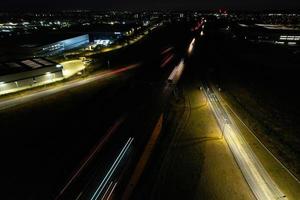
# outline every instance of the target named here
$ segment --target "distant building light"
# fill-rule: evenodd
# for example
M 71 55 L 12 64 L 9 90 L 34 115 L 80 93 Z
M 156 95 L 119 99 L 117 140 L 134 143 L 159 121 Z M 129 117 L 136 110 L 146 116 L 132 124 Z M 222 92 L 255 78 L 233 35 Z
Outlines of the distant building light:
M 111 40 L 107 39 L 103 40 L 95 40 L 95 43 L 100 45 L 107 46 L 112 43 Z
M 7 32 L 5 33 L 13 32 L 11 30 L 3 29 L 2 28 L 1 32 Z
M 239 23 L 238 25 L 242 27 L 250 27 L 248 25 Z
M 280 41 L 275 41 L 275 44 L 282 44 L 280 45 L 286 44 L 284 42 Z
M 290 36 L 282 35 L 281 37 L 280 35 L 280 40 L 287 40 L 292 41 L 296 41 L 300 40 L 300 36 Z
M 294 42 L 288 42 L 288 45 L 296 45 L 298 43 Z

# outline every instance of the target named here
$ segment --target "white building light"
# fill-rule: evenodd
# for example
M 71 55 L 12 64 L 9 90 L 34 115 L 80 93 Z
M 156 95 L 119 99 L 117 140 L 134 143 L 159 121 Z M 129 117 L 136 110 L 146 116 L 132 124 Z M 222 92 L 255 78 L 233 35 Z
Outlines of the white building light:
M 111 40 L 107 39 L 103 40 L 95 40 L 95 43 L 100 45 L 107 46 L 112 43 Z
M 288 45 L 296 45 L 298 43 L 294 42 L 288 42 Z

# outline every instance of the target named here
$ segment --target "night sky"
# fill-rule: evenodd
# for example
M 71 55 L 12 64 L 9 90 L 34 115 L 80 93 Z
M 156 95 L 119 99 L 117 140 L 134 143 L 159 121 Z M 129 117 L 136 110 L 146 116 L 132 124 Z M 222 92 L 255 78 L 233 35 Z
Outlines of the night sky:
M 253 9 L 257 10 L 268 9 L 300 9 L 300 0 L 0 0 L 2 9 L 6 8 L 15 9 L 19 9 L 24 8 L 28 9 L 32 8 L 36 9 L 55 8 L 69 9 L 67 8 L 94 9 L 100 10 L 111 9 L 125 9 L 129 10 L 152 9 L 214 9 L 218 8 L 239 9 Z

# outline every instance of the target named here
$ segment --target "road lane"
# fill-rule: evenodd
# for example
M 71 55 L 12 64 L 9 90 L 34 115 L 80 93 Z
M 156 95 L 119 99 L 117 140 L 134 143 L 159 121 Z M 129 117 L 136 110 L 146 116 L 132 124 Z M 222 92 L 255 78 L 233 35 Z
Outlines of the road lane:
M 82 80 L 77 80 L 68 82 L 62 85 L 52 88 L 40 91 L 33 91 L 33 93 L 19 97 L 9 99 L 0 101 L 0 111 L 3 110 L 16 106 L 32 101 L 45 97 L 64 91 L 77 87 L 88 84 L 89 83 L 103 79 L 115 76 L 121 73 L 135 68 L 141 65 L 139 64 L 134 64 L 132 65 L 114 70 L 109 70 L 95 74 Z
M 103 147 L 116 131 L 123 122 L 124 122 L 125 118 L 126 117 L 122 117 L 118 120 L 117 120 L 115 124 L 109 129 L 107 133 L 104 137 L 100 139 L 96 146 L 91 151 L 83 161 L 82 163 L 72 176 L 70 178 L 62 189 L 59 193 L 55 199 L 60 199 L 60 198 L 63 194 L 69 187 L 74 181 L 75 179 L 79 177 L 81 173 L 84 169 L 90 162 L 92 160 L 93 160 L 96 155 Z
M 134 138 L 129 138 L 126 143 L 123 147 L 121 151 L 116 158 L 108 171 L 105 176 L 102 180 L 93 194 L 90 199 L 91 200 L 95 200 L 99 199 L 100 196 L 102 198 L 105 197 L 106 191 L 103 195 L 103 191 L 105 190 L 105 188 L 109 187 L 108 190 L 110 188 L 108 184 L 111 179 L 112 181 L 116 172 L 120 166 L 121 161 L 124 159 L 126 154 L 132 145 Z
M 211 112 L 205 101 L 204 95 L 200 94 L 198 89 L 199 83 L 189 79 L 184 81 L 184 97 L 182 97 L 179 90 L 176 96 L 171 97 L 171 109 L 164 113 L 165 117 L 161 137 L 155 150 L 136 189 L 132 195 L 132 199 L 225 199 L 240 200 L 253 199 L 253 195 L 242 175 L 229 149 L 224 141 L 220 136 L 220 132 Z M 186 99 L 185 103 L 182 102 L 182 99 Z M 185 69 L 189 72 L 189 66 Z
M 122 200 L 126 200 L 130 199 L 130 197 L 138 182 L 139 181 L 142 174 L 151 155 L 156 144 L 159 136 L 161 132 L 163 120 L 163 114 L 161 114 L 157 123 L 145 148 L 142 155 L 139 160 L 134 171 L 133 172 L 128 184 L 123 195 L 122 196 Z
M 247 142 L 243 137 L 239 129 L 236 125 L 234 121 L 220 102 L 217 95 L 215 93 L 208 85 L 204 85 L 204 92 L 216 118 L 222 131 L 223 135 L 233 154 L 244 176 L 252 191 L 257 199 L 288 199 L 283 193 L 278 186 L 272 179 L 267 172 L 259 160 L 251 149 Z
M 126 86 L 120 88 L 120 92 L 118 88 L 110 93 L 112 94 L 107 96 L 104 92 L 100 91 L 98 88 L 93 85 L 99 83 L 97 82 L 88 85 L 84 87 L 75 88 L 71 91 L 65 91 L 59 94 L 49 97 L 41 95 L 41 98 L 46 97 L 44 103 L 44 99 L 36 103 L 39 107 L 44 108 L 41 110 L 47 110 L 49 100 L 56 101 L 56 98 L 60 98 L 60 96 L 70 96 L 70 98 L 64 98 L 63 103 L 58 102 L 55 110 L 51 107 L 51 112 L 53 116 L 58 115 L 54 118 L 55 122 L 60 121 L 58 122 L 65 121 L 60 118 L 66 119 L 70 123 L 69 130 L 66 126 L 61 130 L 52 133 L 49 137 L 45 137 L 47 131 L 40 132 L 40 128 L 44 128 L 46 123 L 41 123 L 42 119 L 44 121 L 41 117 L 35 117 L 39 120 L 30 120 L 30 124 L 24 128 L 17 128 L 13 130 L 15 136 L 11 136 L 12 134 L 6 131 L 9 136 L 13 142 L 13 140 L 20 135 L 25 138 L 27 138 L 25 142 L 19 139 L 20 142 L 27 144 L 39 145 L 43 147 L 46 146 L 43 150 L 43 151 L 39 147 L 35 148 L 34 146 L 30 152 L 43 152 L 38 155 L 47 161 L 50 160 L 54 160 L 51 165 L 47 163 L 43 163 L 43 166 L 46 166 L 49 171 L 44 170 L 39 164 L 41 158 L 37 158 L 30 155 L 33 162 L 29 165 L 24 165 L 32 170 L 31 171 L 26 169 L 25 167 L 26 173 L 21 172 L 18 168 L 17 162 L 14 162 L 14 165 L 17 170 L 13 171 L 20 171 L 20 172 L 15 175 L 18 176 L 9 187 L 13 190 L 15 188 L 11 187 L 19 184 L 20 186 L 23 185 L 22 190 L 17 193 L 19 194 L 14 193 L 15 196 L 36 199 L 48 199 L 52 197 L 52 194 L 57 194 L 60 188 L 60 185 L 64 184 L 66 180 L 61 180 L 56 177 L 62 177 L 61 172 L 67 175 L 61 179 L 66 179 L 69 174 L 77 165 L 78 164 L 70 164 L 67 169 L 66 162 L 71 163 L 74 155 L 74 158 L 78 153 L 80 157 L 84 157 L 88 152 L 90 148 L 89 147 L 84 149 L 87 146 L 81 145 L 85 140 L 93 140 L 91 147 L 99 138 L 97 137 L 107 130 L 98 129 L 104 126 L 103 123 L 111 124 L 109 120 L 115 120 L 114 115 L 119 115 L 120 110 L 123 114 L 123 110 L 130 112 L 130 114 L 134 113 L 134 119 L 137 119 L 137 120 L 128 120 L 130 121 L 134 121 L 134 123 L 127 125 L 129 123 L 125 123 L 121 126 L 126 126 L 125 130 L 119 132 L 122 134 L 117 134 L 118 136 L 123 135 L 122 137 L 126 135 L 133 134 L 139 137 L 137 141 L 136 139 L 134 144 L 139 143 L 139 146 L 142 146 L 146 137 L 147 140 L 147 134 L 140 134 L 152 129 L 151 119 L 158 116 L 154 116 L 157 110 L 160 111 L 152 101 L 158 92 L 158 88 L 161 89 L 161 84 L 166 80 L 161 80 L 160 76 L 164 76 L 164 73 L 169 71 L 169 61 L 163 69 L 158 66 L 161 64 L 161 57 L 156 58 L 155 53 L 151 53 L 151 55 L 147 56 L 142 56 L 134 54 L 129 55 L 135 55 L 134 57 L 140 58 L 149 64 L 139 71 L 135 74 L 139 74 L 136 79 L 132 80 L 128 83 L 128 82 L 121 83 Z M 113 147 L 120 145 L 126 140 L 119 142 L 119 139 L 113 139 L 105 149 L 100 155 L 97 155 L 97 161 L 92 164 L 90 172 L 86 177 L 87 179 L 95 177 L 102 178 L 101 173 L 105 171 L 106 165 L 110 164 L 114 157 L 114 150 L 117 151 L 118 149 Z M 50 153 L 43 153 L 49 149 L 55 152 L 59 144 L 64 147 L 57 150 L 58 158 L 48 158 Z M 85 190 L 74 188 L 78 192 L 74 198 L 68 198 L 71 199 L 76 199 L 76 197 L 79 199 L 83 198 Z M 88 101 L 78 101 L 79 103 L 77 105 L 77 97 L 72 94 L 77 92 L 85 94 L 80 96 Z M 90 95 L 86 99 L 85 95 L 90 91 L 85 89 L 91 86 L 91 90 L 96 90 L 97 94 Z M 23 156 L 27 153 L 17 154 L 17 150 L 14 157 L 18 157 L 28 160 L 27 155 Z M 35 106 L 31 106 L 29 103 L 29 110 L 25 105 L 24 108 L 35 114 Z M 112 183 L 109 190 L 107 190 L 106 196 L 112 196 L 111 192 L 114 188 Z M 80 135 L 78 134 L 82 135 L 83 142 L 74 139 L 74 137 Z M 23 107 L 8 110 L 3 112 L 4 113 L 16 110 L 22 110 Z M 177 46 L 174 58 L 171 61 L 177 62 Z M 65 160 L 66 157 L 71 157 L 70 161 L 68 160 L 67 162 L 58 160 L 58 159 Z M 26 149 L 23 144 L 16 150 Z M 123 94 L 113 96 L 113 94 L 118 91 Z M 21 130 L 26 129 L 27 134 L 21 134 Z M 68 108 L 66 112 L 64 108 L 68 106 L 68 102 L 72 103 Z M 49 142 L 48 138 L 54 136 L 56 137 Z M 117 182 L 116 188 L 120 187 L 120 182 Z M 137 124 L 136 122 L 139 119 L 143 123 Z M 14 179 L 14 177 L 8 176 L 8 180 Z M 47 143 L 47 142 L 52 145 L 48 149 Z M 27 188 L 35 188 L 34 192 Z M 162 102 L 160 99 L 158 105 L 161 106 Z M 34 124 L 38 124 L 38 128 L 35 128 Z M 161 45 L 160 41 L 159 43 L 151 42 L 152 43 Z M 38 178 L 32 177 L 35 175 L 42 178 Z M 76 121 L 72 121 L 73 117 L 76 118 Z M 104 103 L 101 102 L 104 97 L 105 99 Z M 3 109 L 5 109 L 5 103 L 1 104 L 4 105 Z M 142 88 L 146 92 L 141 92 Z M 12 130 L 8 128 L 10 126 L 6 126 L 8 130 Z M 67 135 L 72 132 L 72 136 Z M 183 40 L 182 35 L 179 39 Z M 16 114 L 17 117 L 22 116 L 20 115 Z M 40 169 L 43 169 L 39 172 L 36 172 Z M 26 180 L 26 186 L 23 184 Z M 43 178 L 40 174 L 45 175 Z M 140 113 L 144 113 L 142 117 Z M 77 119 L 79 115 L 81 119 Z M 82 159 L 78 158 L 78 162 Z M 109 80 L 110 75 L 106 80 Z M 65 151 L 66 148 L 70 151 Z M 97 174 L 97 177 L 92 175 Z M 129 62 L 127 59 L 125 63 Z M 25 101 L 25 103 L 32 100 Z M 45 115 L 49 118 L 51 116 Z M 51 131 L 55 129 L 52 127 Z M 64 154 L 67 156 L 60 156 Z M 28 178 L 26 177 L 30 177 L 30 182 Z M 142 129 L 147 126 L 148 128 Z M 34 139 L 37 137 L 38 134 L 38 139 Z M 150 52 L 149 48 L 144 48 L 149 50 Z M 108 87 L 107 90 L 111 90 Z M 30 116 L 34 116 L 31 113 Z M 81 155 L 80 152 L 84 152 Z M 9 164 L 7 168 L 10 168 Z M 6 195 L 11 197 L 12 195 Z M 169 46 L 167 41 L 168 44 L 164 46 Z M 109 114 L 113 112 L 114 114 Z M 66 137 L 69 139 L 64 139 Z M 10 144 L 6 146 L 11 146 Z M 134 152 L 137 154 L 139 152 Z M 161 47 L 158 48 L 161 50 Z M 19 160 L 22 162 L 22 159 Z M 151 86 L 155 85 L 155 87 Z M 66 116 L 62 115 L 66 114 Z M 7 119 L 11 121 L 13 120 Z M 151 128 L 149 128 L 150 124 Z M 17 159 L 11 158 L 15 160 Z M 57 163 L 55 163 L 57 159 Z M 24 169 L 23 165 L 22 169 Z M 85 188 L 83 185 L 83 189 Z M 93 172 L 98 171 L 100 172 Z M 61 107 L 62 105 L 63 109 Z M 108 110 L 111 109 L 111 111 Z M 52 147 L 55 146 L 55 148 Z
M 243 121 L 228 103 L 228 99 L 225 100 L 225 96 L 219 93 L 219 97 L 222 103 L 227 110 L 231 115 L 236 124 L 252 149 L 274 181 L 276 182 L 286 196 L 291 200 L 298 200 L 300 195 L 300 182 L 284 165 L 281 161 L 277 159 L 259 139 L 255 134 Z

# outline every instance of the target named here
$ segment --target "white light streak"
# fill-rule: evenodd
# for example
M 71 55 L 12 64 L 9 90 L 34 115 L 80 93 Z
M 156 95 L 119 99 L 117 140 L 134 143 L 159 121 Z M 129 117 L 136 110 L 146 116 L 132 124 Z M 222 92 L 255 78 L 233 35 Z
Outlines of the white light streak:
M 102 181 L 93 195 L 91 199 L 92 200 L 97 200 L 102 193 L 105 188 L 106 188 L 109 181 L 112 176 L 119 165 L 124 156 L 130 147 L 134 139 L 135 138 L 129 138 L 126 143 L 123 147 L 121 151 L 107 173 Z
M 234 121 L 228 113 L 226 109 L 220 102 L 217 93 L 207 87 L 208 88 L 204 92 L 208 100 L 209 104 L 212 109 L 214 114 L 226 140 L 231 150 L 233 155 L 253 193 L 258 200 L 287 199 L 265 169 L 262 164 L 256 156 L 247 142 L 242 135 L 238 127 Z

